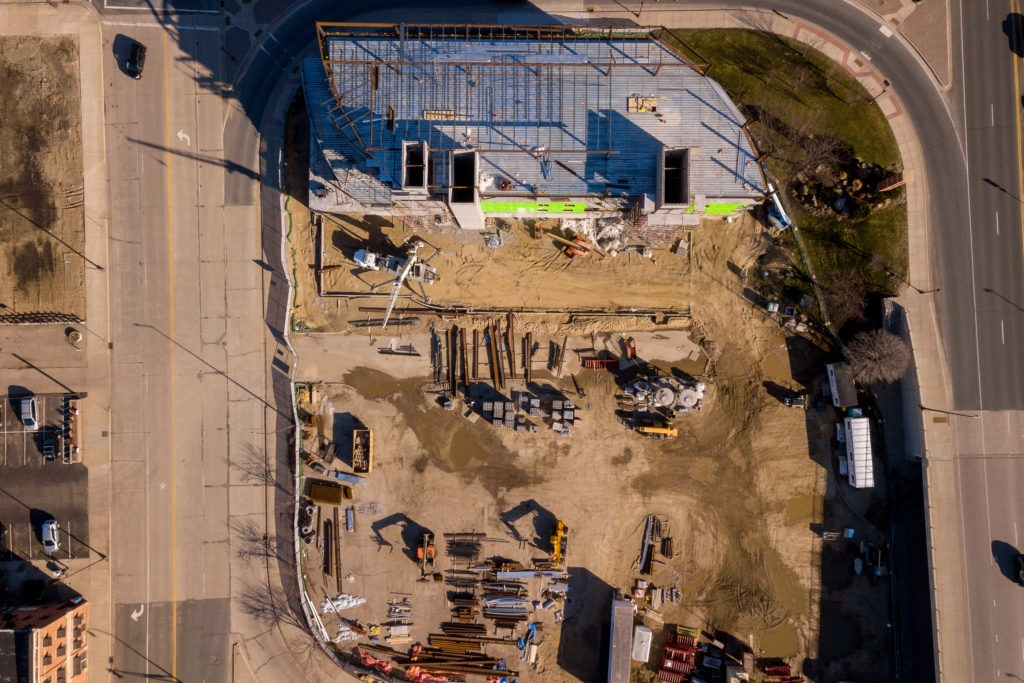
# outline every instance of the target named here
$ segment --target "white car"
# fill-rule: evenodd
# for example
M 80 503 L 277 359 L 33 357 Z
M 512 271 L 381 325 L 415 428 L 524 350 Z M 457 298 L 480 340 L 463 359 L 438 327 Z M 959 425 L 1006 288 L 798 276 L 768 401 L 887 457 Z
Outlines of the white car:
M 41 537 L 44 550 L 48 553 L 53 553 L 59 550 L 60 546 L 59 531 L 59 523 L 55 520 L 51 518 L 43 522 L 41 529 Z
M 20 412 L 20 416 L 26 431 L 37 431 L 40 425 L 38 414 L 38 403 L 35 396 L 21 399 Z

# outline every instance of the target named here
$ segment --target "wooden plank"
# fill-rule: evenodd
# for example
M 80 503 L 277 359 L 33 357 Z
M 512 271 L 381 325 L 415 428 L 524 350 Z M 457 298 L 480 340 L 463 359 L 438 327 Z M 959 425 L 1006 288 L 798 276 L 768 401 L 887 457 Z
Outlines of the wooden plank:
M 461 363 L 461 378 L 467 400 L 470 396 L 470 388 L 468 376 L 468 372 L 466 330 L 463 328 L 459 330 L 459 334 Z
M 533 345 L 532 332 L 527 332 L 525 337 L 524 360 L 523 358 L 524 375 L 525 381 L 529 384 L 532 379 L 532 347 Z
M 557 372 L 557 377 L 562 377 L 564 370 L 566 350 L 567 350 L 567 336 L 564 336 L 560 351 L 559 352 L 559 366 Z
M 501 344 L 502 335 L 500 321 L 494 321 L 492 324 L 493 331 L 491 337 L 495 355 L 499 386 L 497 387 L 499 391 L 504 392 L 505 388 L 505 374 Z
M 516 380 L 517 376 L 515 357 L 515 335 L 513 314 L 510 311 L 507 315 L 507 345 L 509 357 L 509 377 Z
M 479 329 L 473 329 L 473 350 L 472 375 L 472 379 L 476 382 L 479 378 L 479 374 L 478 370 L 479 366 Z
M 341 568 L 340 539 L 340 527 L 339 508 L 334 505 L 333 512 L 333 538 L 335 561 L 335 569 L 336 589 L 339 594 L 343 591 Z
M 458 343 L 457 345 L 458 332 L 458 328 L 454 326 L 447 331 L 448 346 L 447 350 L 448 360 L 448 378 L 449 384 L 448 389 L 449 397 L 454 399 L 457 389 Z

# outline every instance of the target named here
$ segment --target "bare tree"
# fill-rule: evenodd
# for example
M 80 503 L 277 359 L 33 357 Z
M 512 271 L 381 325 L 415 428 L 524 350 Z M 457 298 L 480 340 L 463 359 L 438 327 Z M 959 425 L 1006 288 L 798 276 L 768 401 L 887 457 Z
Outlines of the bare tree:
M 859 272 L 852 268 L 842 268 L 833 271 L 828 280 L 828 285 L 822 288 L 822 297 L 824 306 L 829 316 L 837 329 L 849 321 L 864 321 L 864 313 L 866 293 L 866 286 L 863 278 Z
M 844 352 L 850 363 L 852 373 L 856 381 L 866 385 L 877 381 L 886 382 L 893 382 L 900 379 L 910 363 L 910 350 L 902 338 L 883 329 L 877 329 L 865 332 L 858 333 L 845 348 Z
M 234 533 L 235 553 L 237 558 L 244 561 L 267 559 L 283 561 L 291 565 L 291 559 L 278 552 L 276 539 L 270 536 L 252 520 L 238 520 L 231 525 Z
M 240 473 L 242 482 L 253 483 L 269 487 L 274 487 L 284 492 L 288 491 L 277 479 L 272 466 L 273 462 L 267 458 L 264 452 L 248 444 L 247 451 L 243 457 L 232 459 L 230 466 Z
M 286 597 L 276 595 L 267 583 L 254 583 L 246 585 L 238 599 L 238 603 L 244 613 L 253 618 L 269 626 L 275 626 L 286 624 L 307 631 L 308 627 L 301 618 L 294 613 L 289 606 Z

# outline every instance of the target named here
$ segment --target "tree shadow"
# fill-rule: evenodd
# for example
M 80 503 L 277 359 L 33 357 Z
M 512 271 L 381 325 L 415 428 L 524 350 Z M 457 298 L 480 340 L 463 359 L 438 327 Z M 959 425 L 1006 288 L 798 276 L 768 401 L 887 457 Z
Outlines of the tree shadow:
M 1009 50 L 1017 57 L 1024 57 L 1024 15 L 1017 13 L 1009 13 L 1002 23 L 1002 29 L 1005 36 L 1007 37 Z
M 1002 576 L 1007 579 L 1017 583 L 1016 559 L 1020 552 L 1016 547 L 1006 542 L 999 540 L 993 540 L 991 543 L 991 553 L 994 561 L 998 567 Z

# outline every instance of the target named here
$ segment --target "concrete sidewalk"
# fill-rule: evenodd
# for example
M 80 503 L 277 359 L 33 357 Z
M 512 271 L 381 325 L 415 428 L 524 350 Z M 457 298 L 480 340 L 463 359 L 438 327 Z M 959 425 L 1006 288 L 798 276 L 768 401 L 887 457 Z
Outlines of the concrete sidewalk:
M 89 474 L 89 509 L 90 545 L 95 549 L 88 558 L 73 561 L 64 582 L 90 602 L 89 631 L 95 635 L 89 636 L 89 659 L 101 670 L 111 653 L 112 607 L 110 603 L 109 529 L 110 521 L 110 412 L 111 380 L 109 339 L 107 253 L 108 217 L 108 193 L 104 135 L 103 60 L 103 41 L 98 14 L 89 4 L 0 4 L 0 32 L 6 35 L 71 36 L 78 41 L 84 184 L 84 207 L 86 231 L 85 257 L 104 268 L 85 267 L 87 323 L 74 326 L 83 332 L 82 351 L 76 351 L 64 340 L 64 325 L 44 325 L 5 330 L 3 337 L 24 350 L 38 368 L 31 373 L 48 372 L 62 383 L 90 395 L 82 407 L 82 451 Z

